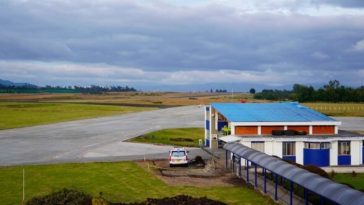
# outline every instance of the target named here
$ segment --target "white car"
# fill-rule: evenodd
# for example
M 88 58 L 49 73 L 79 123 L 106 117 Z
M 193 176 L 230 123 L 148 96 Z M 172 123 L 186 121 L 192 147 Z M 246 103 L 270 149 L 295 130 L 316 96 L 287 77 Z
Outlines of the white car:
M 169 153 L 169 161 L 170 167 L 177 165 L 183 165 L 188 166 L 189 161 L 188 156 L 188 151 L 184 148 L 173 148 Z

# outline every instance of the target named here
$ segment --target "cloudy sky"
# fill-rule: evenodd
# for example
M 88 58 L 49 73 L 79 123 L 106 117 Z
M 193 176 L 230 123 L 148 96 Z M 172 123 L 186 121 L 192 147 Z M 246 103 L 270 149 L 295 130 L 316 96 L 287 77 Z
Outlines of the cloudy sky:
M 92 84 L 105 85 L 131 85 L 141 89 L 184 90 L 203 89 L 207 87 L 246 90 L 252 86 L 260 88 L 273 88 L 290 87 L 294 83 L 321 85 L 332 79 L 338 79 L 345 85 L 356 86 L 364 84 L 364 0 L 267 0 L 263 1 L 251 0 L 176 0 L 170 1 L 154 0 L 0 0 L 0 78 L 18 82 L 28 82 L 40 85 L 88 85 Z

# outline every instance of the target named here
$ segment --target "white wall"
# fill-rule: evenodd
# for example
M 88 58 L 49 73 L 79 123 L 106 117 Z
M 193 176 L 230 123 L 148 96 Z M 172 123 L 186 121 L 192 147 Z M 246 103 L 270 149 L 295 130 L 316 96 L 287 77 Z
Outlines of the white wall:
M 303 165 L 304 159 L 304 155 L 303 151 L 304 147 L 304 142 L 298 141 L 296 143 L 296 163 L 301 164 Z
M 273 150 L 272 148 L 273 152 L 272 155 L 278 156 L 278 157 L 282 158 L 282 148 L 283 150 L 282 146 L 282 142 L 280 141 L 274 141 L 272 147 L 273 145 Z
M 338 143 L 337 141 L 333 141 L 332 143 L 331 141 L 330 157 L 330 166 L 334 166 L 338 165 Z
M 361 165 L 362 163 L 361 159 L 363 158 L 361 158 L 362 152 L 362 142 L 360 141 L 351 141 L 351 165 Z
M 274 152 L 273 151 L 274 147 L 273 149 L 273 142 L 271 141 L 265 141 L 264 145 L 265 143 L 265 145 L 264 149 L 266 154 L 271 155 L 273 155 Z
M 251 148 L 251 142 L 249 141 L 250 142 L 246 141 L 241 141 L 240 143 L 243 145 L 248 147 Z

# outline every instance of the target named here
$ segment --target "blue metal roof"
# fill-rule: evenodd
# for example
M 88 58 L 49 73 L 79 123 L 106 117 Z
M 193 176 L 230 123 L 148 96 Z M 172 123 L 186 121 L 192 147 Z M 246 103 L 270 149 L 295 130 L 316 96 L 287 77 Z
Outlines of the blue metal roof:
M 235 122 L 299 122 L 336 121 L 336 120 L 318 112 L 304 106 L 303 106 L 296 102 L 283 102 L 281 103 L 212 103 L 211 106 L 224 116 L 230 121 Z

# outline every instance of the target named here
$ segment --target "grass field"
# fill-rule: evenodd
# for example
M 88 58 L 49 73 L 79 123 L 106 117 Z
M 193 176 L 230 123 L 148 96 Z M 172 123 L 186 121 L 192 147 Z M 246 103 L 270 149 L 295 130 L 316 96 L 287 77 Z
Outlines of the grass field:
M 313 109 L 330 116 L 351 116 L 364 117 L 364 103 L 305 103 L 303 104 Z
M 0 168 L 0 194 L 1 204 L 8 205 L 21 204 L 22 192 L 22 169 L 25 168 L 25 172 L 26 186 L 25 190 L 26 200 L 34 196 L 44 195 L 64 188 L 74 188 L 95 196 L 102 192 L 104 197 L 108 200 L 115 202 L 129 202 L 142 201 L 149 197 L 154 197 L 159 198 L 181 194 L 185 194 L 193 196 L 206 196 L 212 199 L 220 200 L 230 204 L 269 204 L 271 202 L 252 190 L 242 187 L 206 187 L 206 188 L 186 186 L 169 186 L 133 162 L 122 162 L 118 163 L 93 163 L 27 166 L 5 167 Z
M 125 113 L 134 112 L 146 110 L 150 110 L 152 108 L 133 107 L 121 106 L 99 105 L 76 104 L 64 103 L 33 103 L 11 102 L 0 102 L 0 111 L 1 115 L 0 120 L 0 129 L 4 129 L 21 127 L 52 123 L 65 121 L 74 120 L 97 117 L 111 115 L 121 114 Z
M 156 92 L 141 92 L 135 93 L 129 92 L 131 93 L 121 93 L 89 94 L 0 94 L 0 101 L 13 101 L 17 102 L 21 101 L 34 102 L 57 102 L 103 104 L 108 104 L 138 106 L 149 106 L 162 107 L 186 105 L 191 105 L 208 104 L 212 102 L 239 102 L 244 99 L 245 100 L 254 101 L 252 94 L 242 93 L 237 93 L 233 94 L 229 93 L 196 93 Z
M 352 185 L 355 189 L 362 190 L 364 190 L 364 173 L 357 173 L 357 174 L 354 178 L 350 172 L 350 174 L 336 173 L 334 177 L 334 180 L 341 183 L 344 183 Z
M 157 144 L 162 144 L 180 146 L 191 147 L 195 147 L 199 146 L 199 139 L 203 138 L 200 136 L 204 136 L 204 129 L 202 128 L 178 128 L 176 129 L 166 129 L 149 133 L 132 139 L 129 141 L 136 142 L 150 143 Z

